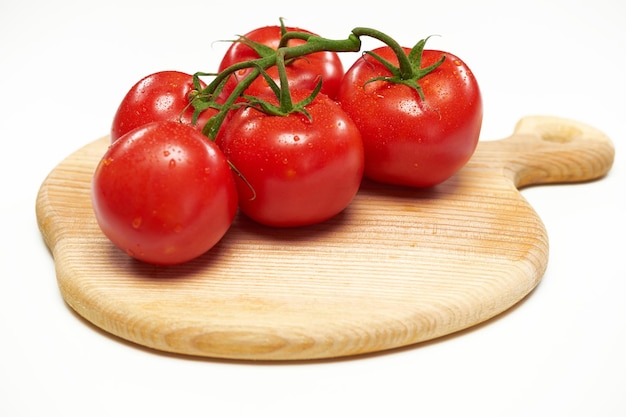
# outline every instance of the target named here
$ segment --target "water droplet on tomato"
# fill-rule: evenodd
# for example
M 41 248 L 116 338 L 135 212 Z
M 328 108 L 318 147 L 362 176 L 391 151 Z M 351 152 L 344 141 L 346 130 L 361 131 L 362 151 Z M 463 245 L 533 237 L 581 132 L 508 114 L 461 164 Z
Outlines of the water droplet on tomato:
M 284 162 L 282 163 L 286 165 L 288 164 L 288 160 L 287 158 L 283 158 L 282 162 Z
M 168 157 L 170 155 L 170 151 L 166 150 L 164 150 L 163 153 L 164 157 Z
M 171 159 L 169 162 L 169 168 L 172 169 L 176 167 L 176 163 L 175 159 Z
M 300 137 L 297 135 L 294 135 L 293 139 L 296 143 L 297 142 L 300 140 Z
M 161 95 L 156 101 L 154 105 L 156 109 L 157 109 L 162 112 L 172 108 L 172 107 L 174 103 L 174 99 L 173 95 Z
M 142 217 L 140 216 L 136 217 L 135 217 L 132 222 L 132 226 L 134 229 L 138 229 L 141 225 L 142 221 Z
M 457 66 L 461 66 L 462 64 L 463 63 L 459 60 L 454 60 L 453 63 Z

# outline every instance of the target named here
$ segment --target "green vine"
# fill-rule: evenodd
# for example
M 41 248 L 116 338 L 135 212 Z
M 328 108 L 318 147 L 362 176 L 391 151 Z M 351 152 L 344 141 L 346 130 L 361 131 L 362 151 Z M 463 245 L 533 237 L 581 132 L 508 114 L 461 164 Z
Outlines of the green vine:
M 421 69 L 422 54 L 428 38 L 419 41 L 407 54 L 402 46 L 391 37 L 375 29 L 359 27 L 353 29 L 346 39 L 334 40 L 303 32 L 287 31 L 281 18 L 281 40 L 276 50 L 243 37 L 236 40 L 250 46 L 259 55 L 258 59 L 237 63 L 218 73 L 197 72 L 194 76 L 194 84 L 195 90 L 190 99 L 190 104 L 194 109 L 194 124 L 201 113 L 209 108 L 218 109 L 217 113 L 211 117 L 203 128 L 203 133 L 214 140 L 229 111 L 244 105 L 251 106 L 271 115 L 284 116 L 295 112 L 299 112 L 310 118 L 305 106 L 312 102 L 321 89 L 321 79 L 310 96 L 299 102 L 293 103 L 287 80 L 286 67 L 291 61 L 313 53 L 325 51 L 338 52 L 359 52 L 361 48 L 361 37 L 366 36 L 376 39 L 389 46 L 397 57 L 398 65 L 393 64 L 371 51 L 365 52 L 390 70 L 391 76 L 373 78 L 367 82 L 380 81 L 406 85 L 416 90 L 423 100 L 424 96 L 418 81 L 444 63 L 445 55 L 437 63 Z M 279 104 L 275 105 L 259 98 L 246 95 L 245 91 L 259 76 L 264 78 L 276 96 Z M 238 83 L 225 101 L 220 104 L 217 100 L 228 80 L 235 72 L 250 68 L 250 73 Z M 268 75 L 267 68 L 277 66 L 280 86 Z M 210 76 L 214 78 L 206 87 L 202 88 L 201 77 Z M 293 46 L 287 46 L 290 39 L 300 39 L 306 42 Z

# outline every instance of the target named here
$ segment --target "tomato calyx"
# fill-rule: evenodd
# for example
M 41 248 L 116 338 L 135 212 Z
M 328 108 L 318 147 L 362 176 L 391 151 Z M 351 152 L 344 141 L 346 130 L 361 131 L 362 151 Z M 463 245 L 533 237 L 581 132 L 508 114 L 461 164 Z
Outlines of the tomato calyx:
M 393 39 L 381 32 L 367 28 L 355 28 L 356 33 L 362 33 L 376 38 L 384 42 L 393 51 L 397 58 L 398 62 L 397 66 L 382 57 L 374 52 L 370 51 L 363 52 L 383 64 L 392 75 L 386 76 L 375 77 L 367 81 L 366 84 L 377 81 L 383 81 L 391 83 L 405 85 L 415 90 L 423 101 L 425 98 L 422 89 L 418 81 L 432 72 L 442 64 L 447 57 L 443 54 L 438 62 L 422 69 L 422 58 L 425 45 L 430 37 L 421 40 L 415 44 L 408 54 L 407 54 L 402 46 Z
M 284 57 L 284 50 L 281 49 L 277 54 L 277 67 L 279 76 L 280 86 L 269 76 L 266 71 L 260 68 L 259 70 L 278 100 L 278 105 L 273 104 L 256 96 L 242 95 L 248 101 L 247 105 L 254 107 L 258 110 L 270 115 L 277 116 L 286 116 L 292 113 L 301 113 L 311 122 L 311 114 L 307 111 L 306 106 L 312 103 L 322 88 L 322 79 L 319 80 L 315 88 L 309 96 L 298 102 L 294 103 L 289 89 L 287 76 L 285 68 L 286 64 Z

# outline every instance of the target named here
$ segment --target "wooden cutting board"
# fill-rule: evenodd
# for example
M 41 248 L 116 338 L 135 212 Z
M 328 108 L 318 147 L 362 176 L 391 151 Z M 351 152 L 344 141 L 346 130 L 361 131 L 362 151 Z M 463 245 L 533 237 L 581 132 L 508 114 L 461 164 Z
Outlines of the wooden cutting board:
M 283 230 L 260 226 L 241 216 L 217 247 L 194 262 L 164 268 L 137 262 L 115 248 L 101 233 L 93 215 L 90 200 L 90 183 L 94 168 L 110 142 L 107 136 L 87 145 L 60 163 L 42 183 L 36 204 L 38 223 L 42 234 L 54 257 L 59 289 L 67 304 L 93 324 L 119 337 L 157 350 L 207 357 L 261 360 L 294 360 L 349 356 L 414 344 L 462 330 L 496 316 L 524 298 L 539 283 L 548 263 L 548 237 L 541 219 L 518 191 L 524 185 L 584 181 L 603 177 L 611 168 L 615 150 L 610 140 L 598 130 L 575 121 L 551 117 L 529 117 L 520 121 L 511 137 L 495 141 L 481 141 L 471 161 L 455 177 L 430 190 L 415 190 L 366 182 L 348 210 L 328 222 L 310 227 Z

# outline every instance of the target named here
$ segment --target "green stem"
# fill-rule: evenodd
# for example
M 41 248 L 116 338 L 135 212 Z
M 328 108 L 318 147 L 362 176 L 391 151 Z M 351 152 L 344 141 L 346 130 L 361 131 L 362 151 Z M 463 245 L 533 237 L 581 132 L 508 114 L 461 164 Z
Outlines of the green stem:
M 234 73 L 243 69 L 253 69 L 236 87 L 223 104 L 219 105 L 220 111 L 209 120 L 203 131 L 209 138 L 214 139 L 227 114 L 236 104 L 236 100 L 243 95 L 247 88 L 267 69 L 273 66 L 277 66 L 281 85 L 279 98 L 281 113 L 287 113 L 294 108 L 289 90 L 285 67 L 286 63 L 293 59 L 321 51 L 340 52 L 359 52 L 361 47 L 361 37 L 366 36 L 379 40 L 388 46 L 396 55 L 398 63 L 398 68 L 394 70 L 394 77 L 384 77 L 387 81 L 405 84 L 417 90 L 422 97 L 421 87 L 417 84 L 417 80 L 435 69 L 443 60 L 425 69 L 418 68 L 421 57 L 421 50 L 417 49 L 411 53 L 418 55 L 415 63 L 399 43 L 384 33 L 371 28 L 357 27 L 349 34 L 348 38 L 339 40 L 328 39 L 303 32 L 285 32 L 282 37 L 276 53 L 253 60 L 234 64 L 217 74 L 211 83 L 196 95 L 205 100 L 215 100 L 228 78 Z M 300 39 L 306 42 L 291 47 L 286 45 L 290 39 Z M 393 65 L 385 61 L 388 67 Z M 372 56 L 377 56 L 371 51 Z
M 352 33 L 359 37 L 364 36 L 368 36 L 379 40 L 384 43 L 392 49 L 398 60 L 400 75 L 400 79 L 409 79 L 413 77 L 413 67 L 406 53 L 400 44 L 392 38 L 384 33 L 374 29 L 361 27 L 353 29 Z
M 280 86 L 280 93 L 279 102 L 281 111 L 286 112 L 290 111 L 293 107 L 293 104 L 290 92 L 288 86 L 288 80 L 286 72 L 285 63 L 285 53 L 286 47 L 278 49 L 276 56 L 277 56 L 277 68 L 279 76 Z
M 296 39 L 307 40 L 312 36 L 310 33 L 302 32 L 297 32 L 293 31 L 295 32 L 287 32 L 282 36 L 279 44 L 277 49 L 283 48 L 288 46 L 288 42 L 293 39 Z
M 212 140 L 216 138 L 218 132 L 229 111 L 233 108 L 238 97 L 240 97 L 254 80 L 260 75 L 260 71 L 258 68 L 254 68 L 235 88 L 224 103 L 221 106 L 221 110 L 209 120 L 203 128 L 202 132 Z M 210 90 L 215 81 L 214 81 L 205 88 L 202 93 L 208 90 Z
M 265 69 L 277 65 L 279 59 L 283 61 L 295 58 L 322 51 L 345 52 L 358 52 L 361 47 L 361 40 L 352 33 L 347 39 L 339 40 L 326 39 L 315 35 L 306 34 L 299 32 L 293 32 L 295 37 L 306 40 L 306 43 L 291 47 L 280 47 L 276 54 L 250 61 L 233 64 L 219 73 L 198 95 L 209 97 L 213 96 L 223 82 L 234 73 L 242 69 L 252 68 L 251 72 L 239 83 L 222 106 L 220 111 L 204 126 L 203 131 L 209 138 L 214 139 L 228 112 L 233 106 L 237 100 L 260 74 L 260 69 Z M 290 101 L 291 96 L 283 98 Z M 285 86 L 287 86 L 285 76 Z
M 291 47 L 284 47 L 278 49 L 284 49 L 284 59 L 290 59 L 307 55 L 312 53 L 324 51 L 343 52 L 358 52 L 361 46 L 361 42 L 359 38 L 352 34 L 346 39 L 342 40 L 334 40 L 322 38 L 316 35 L 304 34 L 307 35 L 298 38 L 306 40 L 306 43 Z M 251 68 L 259 68 L 266 69 L 277 64 L 277 53 L 269 56 L 250 61 L 234 64 L 220 72 L 216 77 L 201 93 L 212 94 L 220 84 L 222 82 L 233 73 L 242 69 Z M 240 84 L 247 82 L 249 77 L 246 77 Z M 251 83 L 254 78 L 248 81 Z M 292 32 L 296 34 L 301 32 Z

